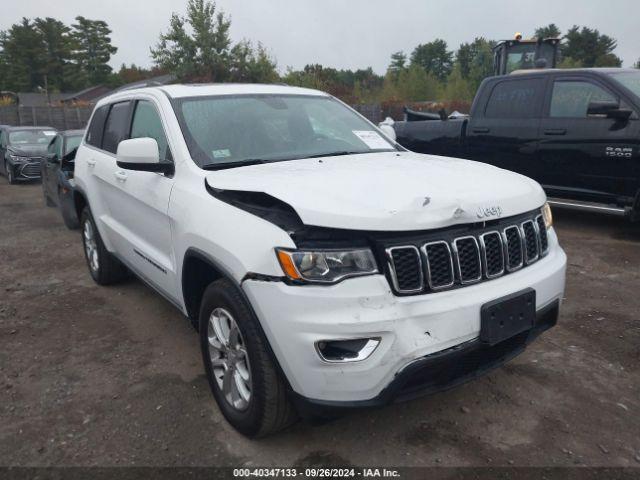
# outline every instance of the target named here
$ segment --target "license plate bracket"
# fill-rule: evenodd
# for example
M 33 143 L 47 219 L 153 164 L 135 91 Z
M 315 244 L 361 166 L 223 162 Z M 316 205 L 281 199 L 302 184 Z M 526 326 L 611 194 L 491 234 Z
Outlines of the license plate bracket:
M 524 290 L 495 300 L 485 304 L 481 308 L 481 318 L 480 341 L 492 346 L 527 330 L 531 329 L 535 325 L 536 317 L 536 292 L 532 287 Z

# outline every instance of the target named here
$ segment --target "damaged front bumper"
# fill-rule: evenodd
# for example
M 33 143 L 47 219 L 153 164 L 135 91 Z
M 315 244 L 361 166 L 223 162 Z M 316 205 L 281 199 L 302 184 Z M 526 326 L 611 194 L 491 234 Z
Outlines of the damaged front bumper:
M 460 289 L 400 298 L 392 293 L 387 280 L 383 275 L 356 278 L 331 286 L 294 286 L 279 282 L 248 280 L 243 283 L 243 287 L 261 323 L 277 359 L 296 397 L 316 406 L 360 406 L 377 405 L 445 388 L 474 377 L 520 353 L 537 334 L 555 323 L 565 284 L 566 256 L 558 244 L 556 235 L 551 230 L 549 253 L 545 258 L 513 274 Z M 535 288 L 538 321 L 535 329 L 503 342 L 489 351 L 478 343 L 481 305 L 526 288 Z M 345 363 L 324 361 L 317 352 L 317 342 L 361 338 L 379 338 L 377 348 L 363 361 Z M 460 361 L 467 361 L 468 370 L 452 368 Z

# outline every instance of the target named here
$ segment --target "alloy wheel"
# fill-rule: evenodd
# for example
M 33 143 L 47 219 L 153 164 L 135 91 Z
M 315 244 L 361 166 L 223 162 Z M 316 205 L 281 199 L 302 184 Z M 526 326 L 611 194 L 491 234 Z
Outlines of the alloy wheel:
M 208 347 L 213 374 L 219 388 L 227 402 L 235 409 L 241 411 L 248 408 L 252 393 L 252 383 L 249 359 L 244 340 L 235 320 L 231 314 L 225 308 L 215 308 L 211 313 L 207 327 Z
M 87 259 L 90 267 L 93 272 L 97 272 L 99 268 L 98 250 L 95 236 L 95 232 L 91 221 L 87 219 L 84 224 L 83 233 L 84 245 Z

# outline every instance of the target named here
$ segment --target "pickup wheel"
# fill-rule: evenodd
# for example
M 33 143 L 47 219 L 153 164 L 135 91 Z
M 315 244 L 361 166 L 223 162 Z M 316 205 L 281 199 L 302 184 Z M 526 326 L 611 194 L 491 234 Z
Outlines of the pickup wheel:
M 199 328 L 202 354 L 206 373 L 214 398 L 227 421 L 239 432 L 249 437 L 262 437 L 276 432 L 295 422 L 297 416 L 287 394 L 287 388 L 276 367 L 269 352 L 267 341 L 254 315 L 243 297 L 229 280 L 221 279 L 211 284 L 204 292 L 199 318 Z
M 105 247 L 90 211 L 88 207 L 85 207 L 81 216 L 82 238 L 86 261 L 91 275 L 95 282 L 101 285 L 110 285 L 118 282 L 127 277 L 127 270 Z

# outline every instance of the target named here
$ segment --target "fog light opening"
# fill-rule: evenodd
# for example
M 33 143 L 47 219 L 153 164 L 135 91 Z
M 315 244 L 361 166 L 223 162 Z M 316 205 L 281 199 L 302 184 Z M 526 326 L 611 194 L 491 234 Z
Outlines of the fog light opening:
M 315 343 L 317 352 L 323 361 L 333 363 L 337 363 L 358 362 L 366 359 L 372 354 L 379 344 L 381 339 L 378 337 L 373 338 L 350 339 L 342 340 L 323 340 Z

